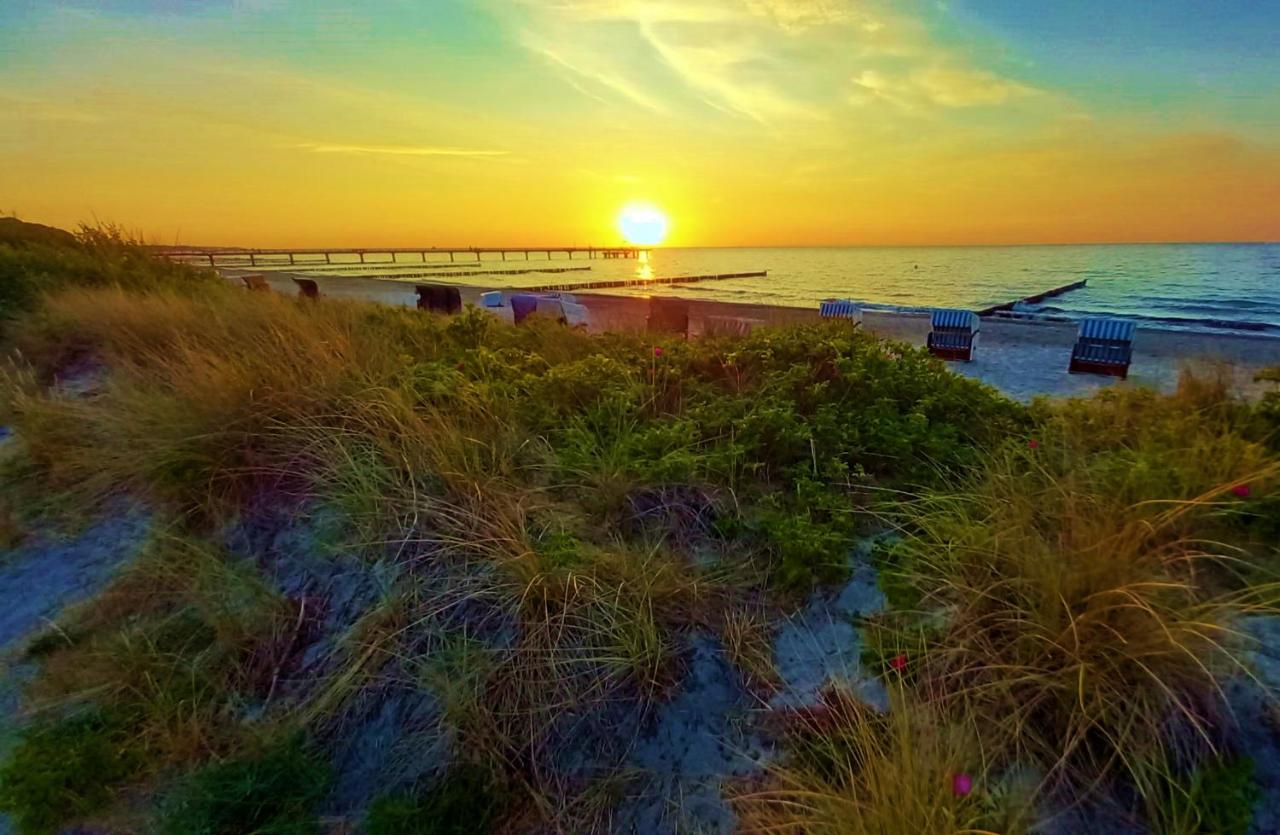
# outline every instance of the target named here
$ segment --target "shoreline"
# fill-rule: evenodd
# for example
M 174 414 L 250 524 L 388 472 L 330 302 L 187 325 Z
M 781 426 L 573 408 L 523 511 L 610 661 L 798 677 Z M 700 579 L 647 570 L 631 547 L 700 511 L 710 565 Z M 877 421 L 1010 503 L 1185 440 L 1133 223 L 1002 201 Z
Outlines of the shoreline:
M 1066 373 L 1077 330 L 1074 323 L 1016 318 L 984 317 L 974 361 L 947 364 L 953 371 L 989 383 L 1017 400 L 1029 400 L 1038 395 L 1061 396 L 1087 395 L 1098 388 L 1118 382 L 1116 378 Z M 1166 391 L 1175 389 L 1180 371 L 1185 366 L 1218 366 L 1231 375 L 1233 384 L 1244 396 L 1253 396 L 1266 389 L 1251 378 L 1261 369 L 1280 365 L 1280 337 L 1251 333 L 1227 333 L 1166 329 L 1138 325 L 1129 382 Z M 702 333 L 710 317 L 746 318 L 763 327 L 820 322 L 818 309 L 754 303 L 689 299 L 691 336 Z M 589 311 L 592 331 L 644 331 L 649 296 L 583 292 L 573 294 Z M 326 296 L 374 301 L 397 306 L 415 306 L 414 283 L 364 276 L 309 276 Z M 879 337 L 923 347 L 931 325 L 928 313 L 870 310 L 864 310 L 862 328 Z M 271 271 L 264 273 L 268 285 L 277 292 L 296 294 L 292 272 Z M 464 304 L 478 304 L 480 294 L 494 289 L 509 292 L 512 288 L 457 285 Z M 231 282 L 254 270 L 226 269 L 219 273 Z

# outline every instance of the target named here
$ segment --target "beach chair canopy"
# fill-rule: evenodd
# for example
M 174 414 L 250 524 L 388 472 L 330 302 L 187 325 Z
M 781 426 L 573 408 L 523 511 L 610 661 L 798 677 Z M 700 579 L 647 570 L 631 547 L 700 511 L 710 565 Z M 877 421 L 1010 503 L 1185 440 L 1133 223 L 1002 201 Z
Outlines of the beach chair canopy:
M 1079 337 L 1082 340 L 1114 342 L 1132 342 L 1134 329 L 1134 323 L 1128 320 L 1101 318 L 1086 318 L 1081 321 L 1079 328 Z
M 510 300 L 513 313 L 513 319 L 516 324 L 522 323 L 526 318 L 537 310 L 538 306 L 538 300 L 536 296 L 531 294 L 516 294 L 511 296 Z
M 481 294 L 480 298 L 481 306 L 488 308 L 497 308 L 503 306 L 503 295 L 501 291 L 489 291 Z
M 980 320 L 976 313 L 967 310 L 955 309 L 935 309 L 932 313 L 932 326 L 934 330 L 955 330 L 977 332 L 980 328 Z
M 572 327 L 589 327 L 589 314 L 588 309 L 584 305 L 570 301 L 566 301 L 562 300 L 560 304 L 562 310 L 565 323 Z
M 321 295 L 316 281 L 312 279 L 300 278 L 292 278 L 299 288 L 299 293 L 301 297 L 311 299 L 318 299 Z
M 862 307 L 854 301 L 849 299 L 826 299 L 820 303 L 820 317 L 825 318 L 839 318 L 860 321 L 862 316 Z
M 418 308 L 449 314 L 460 312 L 462 306 L 460 293 L 457 287 L 445 285 L 416 285 L 415 290 L 418 297 Z
M 687 336 L 689 324 L 689 303 L 686 299 L 671 297 L 654 296 L 649 299 L 649 312 L 647 322 L 647 329 L 652 332 L 682 333 Z

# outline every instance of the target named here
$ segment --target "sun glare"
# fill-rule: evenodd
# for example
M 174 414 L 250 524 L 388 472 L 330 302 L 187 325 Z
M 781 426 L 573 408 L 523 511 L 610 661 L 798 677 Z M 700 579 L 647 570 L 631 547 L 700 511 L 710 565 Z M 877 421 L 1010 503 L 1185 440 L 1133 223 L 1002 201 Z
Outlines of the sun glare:
M 649 204 L 633 203 L 624 207 L 618 219 L 618 227 L 624 237 L 630 244 L 640 246 L 655 246 L 660 244 L 666 239 L 669 228 L 669 219 L 659 208 Z

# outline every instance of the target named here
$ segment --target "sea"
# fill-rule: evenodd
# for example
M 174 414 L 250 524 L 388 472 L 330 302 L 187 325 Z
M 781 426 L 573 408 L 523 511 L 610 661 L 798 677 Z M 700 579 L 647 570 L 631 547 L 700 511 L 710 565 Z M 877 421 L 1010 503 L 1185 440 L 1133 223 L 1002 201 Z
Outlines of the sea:
M 1131 318 L 1151 326 L 1180 329 L 1259 333 L 1280 337 L 1280 243 L 921 247 L 773 248 L 656 248 L 643 259 L 592 260 L 535 254 L 526 262 L 522 253 L 486 256 L 479 263 L 460 260 L 453 268 L 440 265 L 440 256 L 428 255 L 425 268 L 416 256 L 400 255 L 398 263 L 357 265 L 349 262 L 294 270 L 322 274 L 388 277 L 406 281 L 436 280 L 473 286 L 523 288 L 553 284 L 767 271 L 767 276 L 591 291 L 632 295 L 663 294 L 718 301 L 813 307 L 826 298 L 853 298 L 871 309 L 904 310 L 952 307 L 978 310 L 1016 300 L 1085 279 L 1086 286 L 1035 304 L 1020 304 L 1014 309 L 1019 316 L 1066 319 L 1099 314 Z M 564 267 L 591 268 L 567 273 L 520 272 Z

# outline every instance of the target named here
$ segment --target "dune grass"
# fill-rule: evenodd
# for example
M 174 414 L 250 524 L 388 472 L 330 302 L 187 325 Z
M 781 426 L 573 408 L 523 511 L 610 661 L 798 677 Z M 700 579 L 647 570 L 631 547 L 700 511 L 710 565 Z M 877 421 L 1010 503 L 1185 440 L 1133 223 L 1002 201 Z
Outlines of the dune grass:
M 880 560 L 891 611 L 865 625 L 870 657 L 892 685 L 893 709 L 885 716 L 832 689 L 820 709 L 781 718 L 783 759 L 764 785 L 735 793 L 744 827 L 765 832 L 1020 831 L 1038 803 L 1131 791 L 1152 819 L 1205 817 L 1211 788 L 1224 750 L 1220 677 L 1241 671 L 1239 618 L 1275 611 L 1277 465 L 1275 400 L 1244 405 L 1214 382 L 1189 378 L 1174 398 L 1133 389 L 1025 409 L 904 346 L 888 345 L 834 323 L 683 343 L 622 334 L 592 336 L 547 323 L 508 329 L 474 310 L 451 319 L 357 303 L 305 304 L 272 294 L 250 294 L 178 266 L 139 266 L 137 249 L 86 233 L 68 253 L 0 249 L 0 259 L 41 289 L 4 331 L 11 353 L 0 410 L 19 438 L 5 499 L 25 506 L 34 492 L 87 513 L 126 493 L 154 507 L 168 528 L 100 596 L 64 615 L 29 647 L 41 667 L 27 706 L 53 723 L 68 710 L 130 723 L 119 770 L 61 800 L 4 800 L 56 823 L 164 785 L 175 786 L 161 805 L 191 820 L 271 828 L 278 812 L 308 821 L 324 790 L 316 745 L 350 732 L 351 713 L 381 687 L 430 694 L 459 763 L 455 775 L 384 799 L 371 813 L 369 827 L 396 832 L 425 808 L 449 820 L 474 814 L 450 787 L 478 772 L 505 797 L 491 824 L 589 829 L 608 817 L 613 771 L 595 785 L 562 778 L 564 716 L 637 724 L 680 687 L 689 636 L 715 632 L 748 688 L 763 697 L 780 686 L 772 655 L 772 624 L 813 589 L 841 582 L 856 537 L 887 525 L 902 534 Z M 325 601 L 280 592 L 271 555 L 228 553 L 222 534 L 279 507 L 285 517 L 338 519 L 336 549 L 389 572 L 387 584 L 356 617 L 325 627 Z M 279 682 L 321 628 L 328 648 L 314 680 Z M 306 779 L 284 786 L 278 765 L 288 762 Z M 636 728 L 618 725 L 605 737 L 625 739 Z M 1036 775 L 1029 789 L 1008 775 Z

